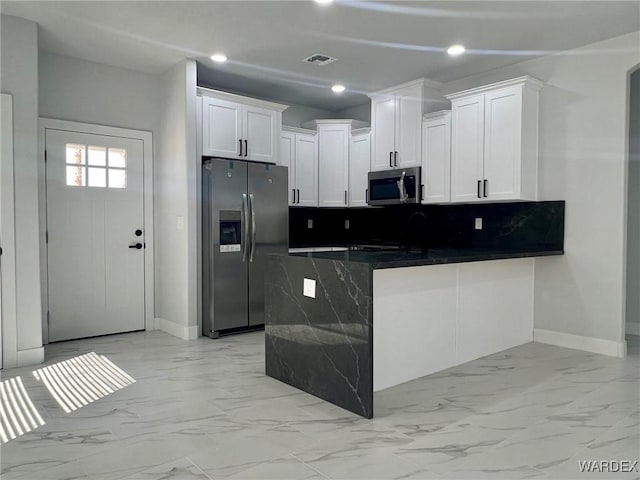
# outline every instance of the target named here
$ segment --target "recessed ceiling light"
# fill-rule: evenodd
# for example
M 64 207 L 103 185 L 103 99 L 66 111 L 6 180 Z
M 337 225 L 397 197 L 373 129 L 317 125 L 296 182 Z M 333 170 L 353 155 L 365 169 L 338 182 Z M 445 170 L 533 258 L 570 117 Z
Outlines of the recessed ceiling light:
M 315 0 L 316 3 L 321 4 L 329 4 L 333 2 L 333 0 Z
M 454 45 L 450 46 L 447 50 L 447 53 L 452 56 L 457 56 L 463 54 L 466 50 L 464 46 L 462 45 L 456 44 L 458 45 Z
M 223 63 L 227 61 L 227 56 L 223 54 L 215 54 L 211 56 L 211 60 L 212 60 L 217 63 Z
M 344 92 L 345 90 L 345 86 L 338 84 L 332 86 L 332 90 L 333 92 L 338 94 Z

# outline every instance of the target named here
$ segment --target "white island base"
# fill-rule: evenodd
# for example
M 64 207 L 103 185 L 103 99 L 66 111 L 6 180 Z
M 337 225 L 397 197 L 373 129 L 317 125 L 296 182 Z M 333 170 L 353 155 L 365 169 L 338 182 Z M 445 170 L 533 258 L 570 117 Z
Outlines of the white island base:
M 525 343 L 533 341 L 533 320 L 534 258 L 514 259 L 383 269 L 373 271 L 373 391 L 378 391 Z

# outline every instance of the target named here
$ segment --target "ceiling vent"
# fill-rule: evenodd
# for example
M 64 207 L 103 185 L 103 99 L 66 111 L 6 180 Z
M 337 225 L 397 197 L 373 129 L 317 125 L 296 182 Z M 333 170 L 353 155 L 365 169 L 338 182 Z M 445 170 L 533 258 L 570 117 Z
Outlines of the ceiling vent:
M 331 57 L 327 55 L 317 53 L 313 55 L 302 60 L 306 63 L 313 64 L 319 66 L 324 66 L 334 62 L 338 60 L 337 58 Z

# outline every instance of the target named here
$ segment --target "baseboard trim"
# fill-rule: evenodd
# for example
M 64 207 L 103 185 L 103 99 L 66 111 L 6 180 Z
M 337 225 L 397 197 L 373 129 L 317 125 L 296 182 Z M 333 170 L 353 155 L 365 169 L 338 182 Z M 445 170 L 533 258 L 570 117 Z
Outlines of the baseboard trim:
M 44 354 L 44 347 L 37 347 L 35 348 L 22 350 L 18 350 L 16 359 L 17 361 L 17 367 L 29 366 L 39 364 L 44 362 L 45 355 Z
M 554 331 L 539 329 L 534 329 L 533 341 L 535 342 L 579 350 L 616 357 L 624 357 L 626 354 L 626 341 L 619 342 L 610 340 L 576 335 Z
M 629 322 L 627 323 L 626 324 L 626 334 L 635 335 L 640 336 L 640 323 L 636 322 Z
M 180 338 L 184 340 L 192 340 L 198 337 L 198 326 L 190 326 L 180 325 L 160 317 L 154 318 L 155 328 L 163 331 L 173 336 Z

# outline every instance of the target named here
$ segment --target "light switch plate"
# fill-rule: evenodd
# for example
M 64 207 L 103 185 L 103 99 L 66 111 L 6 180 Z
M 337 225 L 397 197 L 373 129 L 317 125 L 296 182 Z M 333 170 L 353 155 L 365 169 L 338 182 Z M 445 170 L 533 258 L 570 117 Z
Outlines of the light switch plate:
M 183 230 L 184 228 L 184 217 L 182 216 L 177 216 L 176 219 L 176 226 L 177 230 Z
M 303 283 L 303 294 L 304 296 L 312 298 L 316 298 L 316 281 L 312 279 L 304 278 Z
M 482 230 L 483 228 L 483 220 L 480 216 L 479 218 L 475 218 L 475 229 L 478 230 Z
M 312 229 L 313 227 L 313 219 L 308 219 L 307 223 L 307 227 L 308 229 Z

